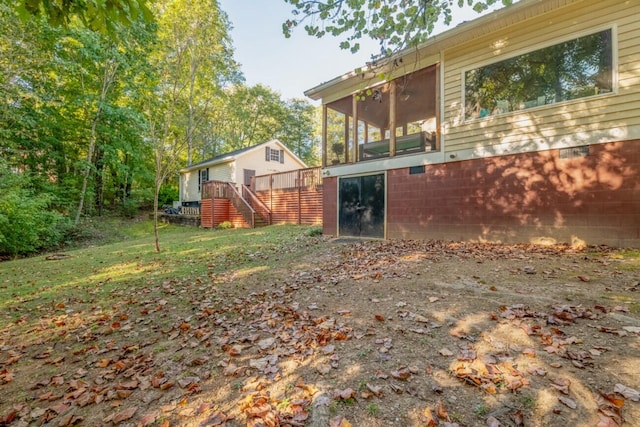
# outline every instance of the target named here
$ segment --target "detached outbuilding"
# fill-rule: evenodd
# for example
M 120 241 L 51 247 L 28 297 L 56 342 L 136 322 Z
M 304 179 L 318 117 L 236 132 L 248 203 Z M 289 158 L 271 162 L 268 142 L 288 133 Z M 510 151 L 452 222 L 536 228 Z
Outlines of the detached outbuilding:
M 257 175 L 267 175 L 280 172 L 284 172 L 306 168 L 306 164 L 278 140 L 274 139 L 270 141 L 224 154 L 184 168 L 180 172 L 180 204 L 185 207 L 196 207 L 200 205 L 202 184 L 207 181 L 216 181 L 247 185 L 251 184 L 251 178 Z
M 640 246 L 640 18 L 640 1 L 618 0 L 524 0 L 433 37 L 419 47 L 398 54 L 382 64 L 370 65 L 307 90 L 306 95 L 323 103 L 323 228 L 328 235 L 511 242 L 601 244 L 616 246 Z M 379 75 L 391 76 L 380 82 Z

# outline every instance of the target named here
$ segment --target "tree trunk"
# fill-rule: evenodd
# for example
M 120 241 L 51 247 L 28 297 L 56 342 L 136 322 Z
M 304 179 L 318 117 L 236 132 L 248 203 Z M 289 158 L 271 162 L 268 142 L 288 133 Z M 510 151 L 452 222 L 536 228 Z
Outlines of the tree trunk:
M 155 249 L 157 253 L 161 251 L 159 243 L 158 219 L 158 200 L 159 194 L 160 184 L 157 179 L 155 182 L 154 197 L 154 235 Z
M 92 121 L 89 146 L 87 157 L 87 163 L 83 175 L 83 182 L 80 194 L 80 199 L 75 219 L 74 224 L 77 225 L 84 206 L 89 175 L 91 171 L 91 166 L 96 145 L 97 139 L 97 127 L 101 117 L 102 105 L 106 98 L 111 85 L 115 79 L 118 65 L 114 60 L 107 60 L 104 69 L 101 91 L 98 103 L 98 108 Z

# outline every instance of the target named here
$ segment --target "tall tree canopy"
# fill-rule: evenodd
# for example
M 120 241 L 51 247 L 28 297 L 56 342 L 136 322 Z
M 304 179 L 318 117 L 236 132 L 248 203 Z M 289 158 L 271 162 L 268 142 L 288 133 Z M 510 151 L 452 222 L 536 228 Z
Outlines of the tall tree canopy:
M 142 20 L 150 22 L 154 19 L 147 5 L 147 0 L 110 0 L 96 1 L 74 0 L 18 0 L 16 9 L 22 18 L 37 17 L 43 16 L 48 23 L 54 26 L 69 26 L 75 17 L 87 28 L 104 33 L 114 33 L 118 24 L 132 25 L 134 22 Z
M 513 0 L 305 0 L 283 0 L 293 6 L 292 17 L 283 24 L 283 31 L 286 37 L 290 37 L 293 29 L 302 24 L 306 32 L 311 36 L 322 37 L 327 34 L 343 38 L 339 47 L 355 52 L 360 49 L 359 40 L 366 36 L 380 43 L 380 53 L 375 57 L 385 57 L 405 48 L 417 45 L 426 40 L 433 31 L 436 23 L 442 21 L 447 24 L 451 22 L 455 4 L 461 7 L 467 4 L 479 13 L 486 10 L 492 5 L 499 2 L 505 5 L 510 4 Z
M 145 0 L 111 0 L 96 2 L 76 0 L 0 0 L 0 203 L 0 255 L 26 253 L 61 241 L 73 226 L 72 221 L 109 210 L 132 216 L 140 206 L 171 202 L 170 191 L 162 190 L 177 183 L 177 171 L 187 164 L 277 137 L 309 164 L 315 164 L 317 141 L 312 135 L 313 106 L 305 100 L 283 100 L 279 94 L 264 86 L 246 87 L 239 64 L 235 61 L 229 19 L 216 0 L 158 0 L 150 3 L 148 15 Z

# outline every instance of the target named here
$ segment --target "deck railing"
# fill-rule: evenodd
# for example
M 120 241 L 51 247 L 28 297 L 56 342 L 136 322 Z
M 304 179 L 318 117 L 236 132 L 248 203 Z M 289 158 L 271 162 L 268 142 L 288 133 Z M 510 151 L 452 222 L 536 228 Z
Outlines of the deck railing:
M 296 188 L 319 187 L 322 183 L 321 167 L 310 168 L 261 176 L 252 177 L 251 189 L 255 192 L 269 190 L 274 190 Z

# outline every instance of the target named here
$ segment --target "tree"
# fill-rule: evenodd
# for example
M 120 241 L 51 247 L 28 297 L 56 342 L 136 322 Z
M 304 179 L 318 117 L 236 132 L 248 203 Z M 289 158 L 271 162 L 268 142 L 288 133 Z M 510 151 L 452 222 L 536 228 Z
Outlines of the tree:
M 120 24 L 130 25 L 138 21 L 143 20 L 149 23 L 154 19 L 145 0 L 111 0 L 92 2 L 80 0 L 66 0 L 62 1 L 50 0 L 20 0 L 15 8 L 23 19 L 31 17 L 44 17 L 51 26 L 69 26 L 76 17 L 87 29 L 104 33 L 116 34 L 116 27 Z
M 318 116 L 317 112 L 319 108 L 313 107 L 310 103 L 303 99 L 292 99 L 285 102 L 286 114 L 278 138 L 282 142 L 286 145 L 301 159 L 308 165 L 311 166 L 319 164 L 319 140 L 314 137 L 314 129 Z
M 452 21 L 454 0 L 283 0 L 293 6 L 292 17 L 283 24 L 283 32 L 286 37 L 290 37 L 294 28 L 304 23 L 305 32 L 312 36 L 321 37 L 327 34 L 340 37 L 346 35 L 345 39 L 340 44 L 341 48 L 357 52 L 360 47 L 359 40 L 366 36 L 380 43 L 380 53 L 375 58 L 386 57 L 406 48 L 416 46 L 425 41 L 433 31 L 435 24 L 441 20 L 448 24 Z M 491 5 L 500 2 L 505 5 L 511 4 L 512 0 L 456 0 L 460 8 L 466 3 L 479 13 L 488 9 Z
M 156 251 L 160 251 L 157 220 L 158 200 L 161 186 L 170 175 L 176 174 L 185 154 L 188 165 L 192 162 L 195 138 L 210 116 L 210 109 L 216 98 L 220 96 L 225 86 L 238 83 L 242 80 L 238 65 L 233 59 L 233 49 L 229 38 L 230 24 L 226 15 L 220 8 L 217 0 L 166 0 L 155 3 L 158 26 L 158 39 L 151 57 L 151 62 L 155 72 L 152 78 L 148 80 L 149 89 L 145 97 L 145 111 L 149 140 L 153 148 L 155 167 L 154 190 L 154 230 Z

